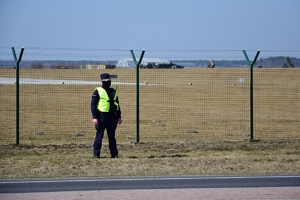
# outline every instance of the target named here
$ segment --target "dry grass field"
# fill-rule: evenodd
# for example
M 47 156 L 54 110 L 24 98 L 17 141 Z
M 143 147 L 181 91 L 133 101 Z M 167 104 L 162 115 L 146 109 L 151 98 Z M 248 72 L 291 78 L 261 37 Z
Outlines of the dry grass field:
M 63 145 L 0 145 L 0 179 L 33 178 L 52 178 L 75 177 L 104 177 L 145 176 L 200 175 L 251 175 L 300 174 L 300 140 L 288 140 L 283 141 L 232 142 L 189 142 L 167 143 L 153 142 L 133 144 L 118 144 L 120 159 L 111 159 L 107 145 L 103 146 L 100 159 L 94 159 L 92 155 L 92 145 L 67 144 Z
M 26 84 L 20 84 L 20 145 L 15 146 L 15 119 L 16 111 L 15 100 L 16 84 L 0 84 L 1 97 L 0 116 L 0 167 L 0 178 L 74 177 L 83 176 L 143 176 L 166 175 L 207 175 L 248 174 L 299 174 L 300 164 L 299 156 L 300 122 L 300 69 L 254 69 L 254 138 L 257 142 L 249 142 L 250 125 L 249 68 L 217 68 L 213 69 L 200 68 L 196 69 L 140 69 L 139 101 L 140 105 L 140 143 L 136 143 L 136 85 L 136 75 L 135 69 L 83 70 L 20 69 L 20 78 L 63 80 L 64 84 Z M 99 74 L 105 72 L 119 76 L 113 80 L 113 86 L 117 86 L 122 110 L 123 124 L 117 127 L 117 138 L 121 159 L 115 160 L 110 159 L 105 140 L 100 161 L 91 158 L 92 144 L 95 132 L 90 115 L 90 101 L 93 90 L 97 85 L 91 84 L 69 84 L 70 80 L 99 81 Z M 0 69 L 0 77 L 15 78 L 15 69 Z
M 243 141 L 249 139 L 250 123 L 249 68 L 217 68 L 213 69 L 201 68 L 194 69 L 140 69 L 139 103 L 140 123 L 139 136 L 141 142 L 219 141 Z M 85 144 L 91 142 L 95 132 L 91 122 L 90 105 L 91 94 L 97 85 L 87 85 L 69 84 L 69 80 L 99 81 L 99 74 L 105 72 L 119 76 L 113 80 L 113 86 L 117 86 L 122 110 L 123 123 L 117 130 L 119 143 L 128 143 L 136 141 L 136 85 L 136 69 L 130 69 L 88 70 L 78 70 L 24 69 L 20 70 L 20 78 L 47 79 L 63 80 L 65 84 L 20 84 L 20 141 L 24 144 L 54 144 L 77 143 Z M 300 139 L 300 70 L 296 68 L 292 69 L 276 68 L 256 69 L 254 71 L 254 139 L 259 140 Z M 16 85 L 12 84 L 0 84 L 1 96 L 0 115 L 1 127 L 1 135 L 0 144 L 12 144 L 15 140 L 15 96 Z M 15 69 L 1 69 L 0 77 L 15 77 Z M 243 78 L 243 82 L 237 82 Z

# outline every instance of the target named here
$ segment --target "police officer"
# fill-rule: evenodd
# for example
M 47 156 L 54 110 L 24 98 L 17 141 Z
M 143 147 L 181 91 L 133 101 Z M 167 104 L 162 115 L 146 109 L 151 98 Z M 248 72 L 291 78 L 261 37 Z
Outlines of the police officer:
M 102 83 L 102 87 L 96 87 L 93 93 L 91 103 L 91 110 L 96 131 L 96 135 L 94 140 L 93 151 L 94 158 L 100 158 L 100 152 L 102 145 L 102 141 L 104 134 L 105 129 L 106 129 L 108 137 L 109 146 L 111 158 L 118 158 L 118 151 L 115 136 L 115 132 L 117 125 L 122 123 L 121 114 L 117 91 L 113 88 L 111 88 L 111 81 L 109 73 L 104 73 L 100 75 Z

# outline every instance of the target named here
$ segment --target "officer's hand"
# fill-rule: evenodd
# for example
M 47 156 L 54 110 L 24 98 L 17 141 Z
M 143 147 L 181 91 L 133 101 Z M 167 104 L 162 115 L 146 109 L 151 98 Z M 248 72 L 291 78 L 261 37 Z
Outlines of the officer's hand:
M 122 119 L 120 117 L 118 120 L 118 124 L 122 124 Z
M 98 124 L 98 120 L 97 119 L 93 119 L 93 122 L 96 126 Z

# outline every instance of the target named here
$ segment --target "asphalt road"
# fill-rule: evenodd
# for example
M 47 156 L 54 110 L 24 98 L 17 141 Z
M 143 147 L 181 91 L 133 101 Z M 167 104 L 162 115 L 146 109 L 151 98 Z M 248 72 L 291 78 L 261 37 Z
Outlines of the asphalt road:
M 167 189 L 200 188 L 236 188 L 271 187 L 300 187 L 300 175 L 292 175 L 290 176 L 223 176 L 219 177 L 209 176 L 205 176 L 165 177 L 136 177 L 114 178 L 100 178 L 54 179 L 44 179 L 0 180 L 0 193 L 22 193 L 45 192 L 77 191 L 106 190 L 111 190 L 156 189 Z

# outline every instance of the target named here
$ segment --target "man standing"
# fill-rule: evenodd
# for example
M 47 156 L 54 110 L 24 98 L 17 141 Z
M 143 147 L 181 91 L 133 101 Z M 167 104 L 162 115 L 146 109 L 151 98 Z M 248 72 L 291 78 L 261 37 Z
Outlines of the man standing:
M 91 110 L 96 131 L 96 134 L 93 147 L 93 152 L 94 158 L 100 158 L 100 152 L 102 145 L 102 141 L 104 134 L 105 129 L 106 129 L 108 137 L 109 146 L 111 158 L 118 158 L 118 153 L 116 141 L 115 136 L 115 132 L 117 125 L 122 123 L 121 114 L 117 91 L 113 88 L 111 88 L 111 81 L 109 73 L 104 73 L 100 75 L 102 83 L 102 87 L 96 87 L 93 93 L 91 103 Z

